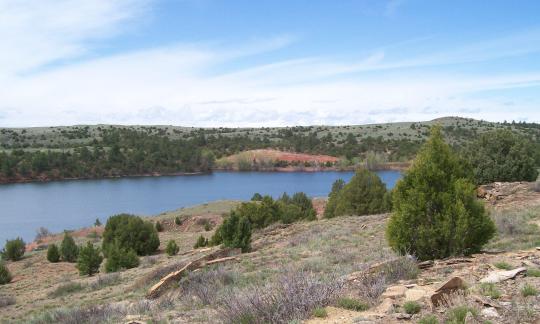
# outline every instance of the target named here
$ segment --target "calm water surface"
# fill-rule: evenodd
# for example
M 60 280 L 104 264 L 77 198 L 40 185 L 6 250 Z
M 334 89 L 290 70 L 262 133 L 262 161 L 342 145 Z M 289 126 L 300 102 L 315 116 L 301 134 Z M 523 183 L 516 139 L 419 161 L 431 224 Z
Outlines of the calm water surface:
M 38 227 L 43 226 L 54 232 L 89 226 L 98 218 L 104 223 L 108 216 L 124 212 L 142 215 L 153 215 L 161 212 L 217 200 L 230 199 L 247 200 L 256 192 L 277 197 L 284 192 L 292 193 L 302 191 L 313 197 L 328 195 L 333 182 L 339 178 L 347 181 L 353 176 L 353 172 L 294 172 L 290 173 L 262 172 L 215 172 L 210 174 L 191 176 L 175 176 L 63 181 L 59 182 L 0 185 L 0 247 L 6 240 L 20 236 L 26 241 L 32 241 Z M 379 171 L 379 175 L 388 188 L 392 188 L 401 175 L 399 171 Z

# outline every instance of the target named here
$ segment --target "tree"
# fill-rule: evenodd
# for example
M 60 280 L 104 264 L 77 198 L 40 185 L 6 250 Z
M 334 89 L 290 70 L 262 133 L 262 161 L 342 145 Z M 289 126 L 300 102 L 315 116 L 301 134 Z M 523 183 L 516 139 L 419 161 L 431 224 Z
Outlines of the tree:
M 440 127 L 434 127 L 431 132 L 431 137 L 421 149 L 412 166 L 398 183 L 393 191 L 393 213 L 389 221 L 386 232 L 387 239 L 391 247 L 400 254 L 409 253 L 415 255 L 418 259 L 423 260 L 459 255 L 466 255 L 480 251 L 481 247 L 495 234 L 495 227 L 485 210 L 483 204 L 476 199 L 475 188 L 471 182 L 469 173 L 465 169 L 463 163 L 443 140 Z
M 125 248 L 121 247 L 117 242 L 110 244 L 105 265 L 105 272 L 116 272 L 122 269 L 128 269 L 137 267 L 139 264 L 139 258 L 137 254 L 133 249 Z
M 2 258 L 6 260 L 17 261 L 21 259 L 25 252 L 25 247 L 26 247 L 25 243 L 22 239 L 22 238 L 19 237 L 13 240 L 7 240 L 4 248 L 1 254 L 2 254 Z
M 119 246 L 119 247 L 127 250 L 132 249 L 139 255 L 148 255 L 154 252 L 158 249 L 160 243 L 157 231 L 151 223 L 143 220 L 137 216 L 125 214 L 121 214 L 110 217 L 107 221 L 103 235 L 102 249 L 106 257 L 108 257 L 109 248 L 115 241 Z
M 515 181 L 536 181 L 538 174 L 535 158 L 536 151 L 531 141 L 522 136 L 515 133 L 510 130 L 505 129 L 484 133 L 465 150 L 465 155 L 473 170 L 474 180 L 476 184 L 482 184 L 500 181 L 508 182 Z
M 102 225 L 99 219 L 100 218 L 96 218 L 94 225 L 94 226 L 98 227 Z
M 262 201 L 263 198 L 261 194 L 260 193 L 256 193 L 252 196 L 251 201 Z
M 12 276 L 9 270 L 3 261 L 0 260 L 0 285 L 3 285 L 8 283 L 11 282 L 12 278 Z
M 52 263 L 54 263 L 59 262 L 60 258 L 60 252 L 56 244 L 52 244 L 48 246 L 47 253 L 47 260 Z
M 77 264 L 76 266 L 79 271 L 80 276 L 85 275 L 91 276 L 99 271 L 99 268 L 103 260 L 99 248 L 95 248 L 91 242 L 87 242 L 87 246 L 80 248 L 79 255 L 77 259 Z
M 68 262 L 76 262 L 78 255 L 79 251 L 78 247 L 75 243 L 74 239 L 70 236 L 68 232 L 65 232 L 64 235 L 60 248 L 60 252 L 62 260 Z
M 175 241 L 173 240 L 169 240 L 166 247 L 166 253 L 170 256 L 175 255 L 179 252 L 179 248 Z
M 178 225 L 182 225 L 182 219 L 181 221 L 180 217 L 176 216 L 175 219 L 175 224 Z
M 155 226 L 155 227 L 157 231 L 157 232 L 161 232 L 163 231 L 163 227 L 161 223 L 158 221 L 156 221 Z
M 330 218 L 335 216 L 335 210 L 337 202 L 338 195 L 345 185 L 345 181 L 342 179 L 338 179 L 333 183 L 332 187 L 326 206 L 324 213 L 324 217 L 326 218 Z
M 248 252 L 251 248 L 250 244 L 251 242 L 251 224 L 249 220 L 246 216 L 241 216 L 237 211 L 233 210 L 216 231 L 211 241 L 213 245 L 223 244 L 223 246 L 233 248 L 241 248 L 242 252 Z
M 345 215 L 366 215 L 380 213 L 385 211 L 384 197 L 386 193 L 386 187 L 377 174 L 366 169 L 360 168 L 345 186 L 334 195 L 329 198 L 329 202 L 330 208 L 326 217 L 331 217 Z M 332 214 L 331 209 L 334 209 Z
M 194 245 L 194 249 L 196 249 L 200 247 L 204 247 L 208 245 L 209 244 L 208 239 L 207 239 L 202 235 L 200 235 L 197 240 L 195 244 Z

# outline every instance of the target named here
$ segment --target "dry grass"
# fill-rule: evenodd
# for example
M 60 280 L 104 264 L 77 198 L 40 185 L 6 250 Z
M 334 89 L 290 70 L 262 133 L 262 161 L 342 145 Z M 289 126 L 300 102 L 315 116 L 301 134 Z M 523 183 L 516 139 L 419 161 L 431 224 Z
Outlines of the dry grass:
M 497 228 L 497 235 L 487 246 L 488 249 L 502 250 L 507 251 L 532 248 L 540 245 L 540 229 L 538 225 L 540 220 L 540 208 L 537 207 L 526 210 L 497 210 L 492 212 L 491 216 L 495 223 Z

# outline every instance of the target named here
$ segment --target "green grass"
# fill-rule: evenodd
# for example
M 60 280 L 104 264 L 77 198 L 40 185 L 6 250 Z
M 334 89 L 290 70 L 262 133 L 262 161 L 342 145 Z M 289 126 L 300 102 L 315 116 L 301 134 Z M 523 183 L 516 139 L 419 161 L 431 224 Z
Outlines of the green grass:
M 540 277 L 540 269 L 535 269 L 531 268 L 527 270 L 527 276 L 532 277 Z
M 497 299 L 501 297 L 501 292 L 496 286 L 494 283 L 481 283 L 479 287 L 479 290 L 482 295 L 490 297 L 493 299 Z
M 421 309 L 421 305 L 417 302 L 413 301 L 408 301 L 404 303 L 403 308 L 407 314 L 415 314 L 419 313 Z
M 427 315 L 425 316 L 419 320 L 417 324 L 439 324 L 439 321 L 435 315 Z
M 328 315 L 326 309 L 322 307 L 316 307 L 312 312 L 313 316 L 315 317 L 322 318 L 326 318 Z
M 505 261 L 501 261 L 494 264 L 495 267 L 499 269 L 506 270 L 512 270 L 514 267 L 506 262 Z
M 533 286 L 527 283 L 521 289 L 521 293 L 523 297 L 535 296 L 538 295 L 539 291 Z
M 337 305 L 338 307 L 343 308 L 348 310 L 359 311 L 364 311 L 370 308 L 369 307 L 368 305 L 358 300 L 352 298 L 344 297 L 343 297 L 338 300 Z
M 445 324 L 465 324 L 465 319 L 468 313 L 470 312 L 474 317 L 478 316 L 478 311 L 475 309 L 471 307 L 465 306 L 455 306 L 457 307 L 450 308 L 446 313 L 446 319 Z
M 81 283 L 73 282 L 67 282 L 57 287 L 55 290 L 48 294 L 49 297 L 54 298 L 55 298 L 68 295 L 84 290 L 86 288 Z

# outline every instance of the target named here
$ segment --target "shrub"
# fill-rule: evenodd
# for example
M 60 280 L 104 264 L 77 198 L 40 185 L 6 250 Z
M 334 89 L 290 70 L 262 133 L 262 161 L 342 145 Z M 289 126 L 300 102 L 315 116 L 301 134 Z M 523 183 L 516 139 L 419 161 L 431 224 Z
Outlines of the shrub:
M 418 321 L 418 324 L 439 324 L 439 321 L 435 315 L 426 315 Z
M 70 236 L 68 232 L 64 232 L 64 237 L 61 243 L 60 250 L 61 257 L 63 261 L 70 262 L 76 262 L 78 255 L 79 251 L 78 247 L 75 243 L 74 239 Z
M 87 242 L 87 246 L 80 249 L 76 267 L 79 271 L 80 276 L 85 275 L 91 276 L 99 271 L 99 268 L 103 260 L 99 248 L 95 248 L 91 242 Z
M 446 315 L 446 319 L 445 323 L 448 324 L 465 324 L 465 317 L 466 319 L 468 313 L 471 313 L 474 317 L 478 316 L 478 312 L 475 308 L 463 305 L 459 305 L 461 306 L 456 306 L 451 308 L 447 310 Z
M 328 315 L 326 309 L 322 307 L 316 307 L 312 312 L 313 316 L 315 317 L 322 318 L 326 318 Z
M 197 240 L 195 244 L 194 245 L 194 249 L 207 246 L 209 244 L 208 239 L 207 239 L 202 235 L 200 235 Z
M 170 256 L 176 255 L 179 251 L 179 247 L 178 246 L 174 240 L 169 240 L 166 247 L 166 253 Z
M 120 282 L 122 278 L 121 278 L 120 274 L 116 273 L 108 273 L 110 274 L 98 275 L 94 282 L 89 283 L 89 287 L 91 291 L 94 291 L 99 290 L 105 287 L 111 286 Z
M 12 296 L 2 295 L 0 295 L 0 308 L 8 306 L 13 305 L 16 303 L 16 299 Z
M 337 302 L 337 306 L 348 310 L 359 311 L 364 311 L 370 308 L 368 305 L 356 299 L 351 298 L 347 297 L 341 297 Z
M 226 219 L 225 219 L 212 238 L 212 245 L 222 244 L 226 247 L 235 248 L 241 248 L 242 252 L 248 252 L 251 248 L 251 224 L 247 217 L 240 217 L 238 213 L 234 209 Z
M 161 232 L 163 231 L 163 227 L 161 223 L 158 221 L 156 221 L 155 226 L 155 228 L 157 232 Z
M 180 286 L 182 290 L 182 295 L 195 297 L 205 305 L 215 305 L 219 300 L 220 290 L 235 283 L 237 279 L 237 273 L 228 271 L 221 267 L 211 269 L 207 269 L 195 272 L 191 272 L 181 281 Z
M 209 221 L 206 221 L 204 225 L 204 230 L 206 231 L 210 231 L 211 229 L 211 225 Z
M 120 248 L 127 250 L 132 249 L 139 255 L 148 255 L 156 251 L 159 247 L 160 243 L 157 231 L 151 223 L 143 221 L 140 217 L 126 214 L 121 214 L 110 217 L 107 221 L 103 235 L 102 249 L 107 258 L 108 256 L 109 248 L 116 241 Z
M 81 284 L 82 283 L 76 282 L 67 281 L 67 282 L 60 285 L 55 289 L 52 292 L 48 293 L 48 297 L 53 298 L 55 298 L 67 295 L 84 290 L 85 288 L 86 287 Z
M 56 244 L 52 244 L 48 246 L 47 253 L 47 260 L 50 262 L 55 263 L 60 261 L 60 252 Z
M 504 270 L 512 270 L 513 268 L 513 266 L 504 261 L 499 261 L 501 262 L 496 262 L 494 265 L 496 268 Z
M 3 250 L 1 254 L 2 254 L 2 258 L 6 260 L 17 261 L 21 259 L 25 252 L 25 243 L 21 238 L 17 238 L 13 240 L 7 240 Z
M 463 167 L 463 164 L 444 141 L 439 127 L 433 127 L 431 136 L 427 142 L 421 149 L 412 166 L 398 183 L 393 191 L 393 213 L 388 223 L 386 236 L 390 246 L 399 253 L 404 254 L 409 253 L 421 260 L 425 260 L 478 252 L 481 248 L 495 233 L 495 226 L 487 214 L 482 203 L 476 199 L 475 189 Z
M 386 188 L 384 184 L 376 174 L 366 169 L 359 169 L 352 178 L 337 194 L 330 197 L 328 204 L 334 209 L 333 214 L 329 211 L 326 217 L 331 217 L 345 215 L 363 215 L 376 214 L 385 211 L 384 197 L 386 193 Z
M 494 283 L 481 283 L 479 287 L 479 290 L 482 295 L 487 296 L 488 296 L 493 299 L 497 299 L 501 297 L 501 292 L 496 286 Z
M 539 292 L 538 291 L 535 287 L 527 283 L 521 288 L 521 293 L 523 297 L 534 296 L 538 295 Z
M 113 243 L 109 248 L 105 265 L 105 272 L 116 272 L 122 269 L 128 269 L 137 267 L 139 264 L 139 258 L 136 252 L 132 249 L 125 248 L 121 247 L 118 243 Z
M 408 301 L 404 303 L 403 308 L 407 314 L 415 314 L 419 313 L 421 309 L 421 305 L 417 302 L 413 301 Z
M 182 225 L 182 221 L 179 216 L 176 216 L 175 219 L 175 224 L 178 225 Z
M 477 140 L 470 144 L 465 153 L 473 170 L 474 177 L 476 184 L 482 184 L 500 181 L 504 182 L 521 181 L 536 181 L 538 174 L 534 157 L 535 154 L 533 145 L 528 139 L 509 130 L 497 130 L 482 134 Z
M 36 234 L 35 241 L 40 242 L 42 239 L 51 235 L 50 231 L 46 228 L 44 227 L 40 227 L 36 232 Z
M 100 218 L 96 218 L 95 223 L 94 221 L 94 226 L 97 227 L 102 225 L 102 224 L 99 219 Z
M 0 260 L 0 285 L 3 285 L 11 282 L 12 278 L 11 274 L 9 270 L 2 260 Z
M 527 272 L 527 276 L 532 277 L 540 277 L 540 269 L 528 269 Z

